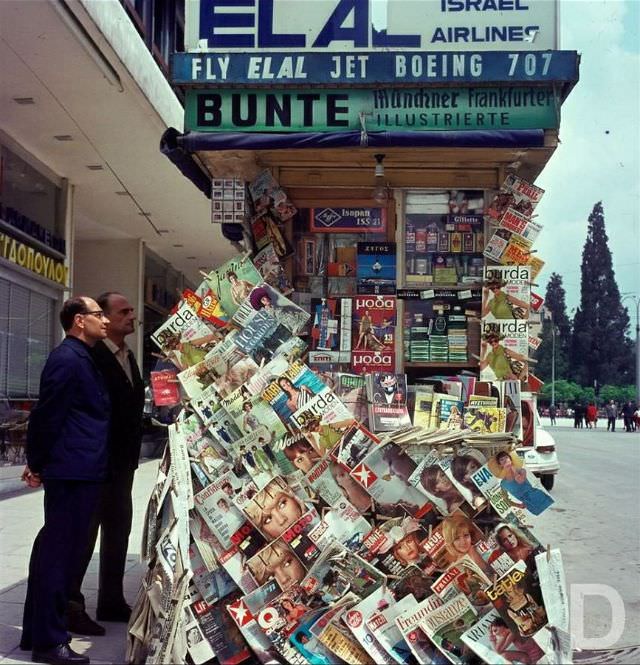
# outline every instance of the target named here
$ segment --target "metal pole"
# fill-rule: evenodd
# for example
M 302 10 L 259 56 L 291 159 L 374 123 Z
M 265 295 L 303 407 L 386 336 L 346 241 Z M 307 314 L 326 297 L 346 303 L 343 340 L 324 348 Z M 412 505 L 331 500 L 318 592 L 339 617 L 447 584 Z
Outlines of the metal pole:
M 551 391 L 551 402 L 552 406 L 555 406 L 555 324 L 551 316 L 552 334 L 552 357 L 551 378 L 552 382 Z
M 640 298 L 636 298 L 636 303 L 636 407 L 640 409 Z
M 636 400 L 636 407 L 640 406 L 640 295 L 633 295 L 629 294 L 622 297 L 622 302 L 629 299 L 636 305 L 636 342 L 635 347 L 636 361 L 635 366 Z

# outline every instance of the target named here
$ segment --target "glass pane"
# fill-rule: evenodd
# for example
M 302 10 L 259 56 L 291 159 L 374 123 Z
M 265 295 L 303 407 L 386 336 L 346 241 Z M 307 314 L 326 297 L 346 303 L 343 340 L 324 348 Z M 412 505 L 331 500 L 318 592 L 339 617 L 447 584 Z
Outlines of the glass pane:
M 34 397 L 38 396 L 40 375 L 52 346 L 52 319 L 54 303 L 51 299 L 33 291 L 30 298 L 29 317 L 28 358 L 28 397 Z
M 8 397 L 27 397 L 28 382 L 27 377 L 28 339 L 29 296 L 31 292 L 27 289 L 15 284 L 11 286 L 9 304 L 9 327 L 8 370 L 7 389 Z
M 9 332 L 9 308 L 10 282 L 0 278 L 0 399 L 7 396 L 8 356 Z

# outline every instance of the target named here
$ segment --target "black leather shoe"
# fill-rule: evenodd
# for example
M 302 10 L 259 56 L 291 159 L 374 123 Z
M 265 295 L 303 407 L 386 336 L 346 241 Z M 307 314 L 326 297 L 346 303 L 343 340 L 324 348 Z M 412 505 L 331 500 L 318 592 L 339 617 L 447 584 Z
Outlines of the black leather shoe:
M 98 607 L 96 614 L 97 619 L 101 621 L 116 622 L 122 622 L 126 623 L 129 621 L 131 614 L 131 607 L 125 603 L 125 604 L 117 606 Z
M 90 658 L 77 653 L 70 648 L 69 644 L 61 644 L 50 649 L 44 650 L 33 650 L 31 658 L 32 662 L 44 663 L 48 663 L 52 665 L 84 665 L 90 663 Z
M 106 632 L 105 628 L 92 620 L 84 610 L 74 611 L 68 612 L 67 617 L 67 628 L 70 632 L 81 635 L 90 636 L 103 636 Z

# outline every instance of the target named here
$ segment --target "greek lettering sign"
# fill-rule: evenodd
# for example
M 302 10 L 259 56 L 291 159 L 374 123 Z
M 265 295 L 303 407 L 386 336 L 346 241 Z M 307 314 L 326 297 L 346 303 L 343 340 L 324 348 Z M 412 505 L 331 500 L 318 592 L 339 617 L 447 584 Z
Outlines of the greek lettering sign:
M 8 261 L 62 286 L 67 286 L 68 282 L 68 269 L 63 262 L 55 259 L 15 239 L 10 236 L 0 232 L 0 258 Z
M 346 84 L 353 85 L 408 83 L 424 84 L 457 83 L 519 83 L 548 81 L 575 82 L 578 78 L 578 57 L 576 51 L 516 51 L 422 52 L 416 51 L 394 52 L 351 52 L 347 53 L 313 52 L 296 55 L 286 52 L 270 52 L 258 53 L 181 53 L 173 54 L 171 59 L 172 81 L 179 85 L 224 85 L 251 84 L 276 85 L 309 83 L 328 85 Z
M 231 131 L 270 132 L 303 131 L 326 132 L 348 131 L 361 128 L 360 118 L 363 113 L 368 131 L 399 130 L 440 131 L 447 130 L 555 128 L 559 126 L 559 100 L 552 87 L 528 87 L 430 88 L 408 89 L 378 88 L 374 89 L 258 90 L 187 90 L 185 106 L 185 129 L 206 132 Z
M 347 233 L 383 233 L 386 229 L 386 210 L 382 208 L 355 208 L 335 207 L 333 208 L 312 208 L 310 212 L 310 230 L 314 232 Z
M 384 3 L 367 0 L 216 0 L 187 0 L 185 19 L 185 50 L 189 52 L 268 51 L 290 50 L 298 53 L 307 51 L 398 50 L 407 49 L 475 51 L 482 50 L 548 50 L 557 48 L 557 0 L 388 0 Z

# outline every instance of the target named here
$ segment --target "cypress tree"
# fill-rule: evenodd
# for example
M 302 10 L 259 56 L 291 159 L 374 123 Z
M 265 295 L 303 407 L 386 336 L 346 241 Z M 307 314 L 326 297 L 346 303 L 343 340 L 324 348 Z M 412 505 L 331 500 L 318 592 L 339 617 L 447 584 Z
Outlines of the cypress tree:
M 546 382 L 551 381 L 552 375 L 553 340 L 552 331 L 552 320 L 556 327 L 555 342 L 555 375 L 556 381 L 569 378 L 569 356 L 571 341 L 571 325 L 566 310 L 565 290 L 563 286 L 562 277 L 556 273 L 552 273 L 547 286 L 544 307 L 546 315 L 542 322 L 541 343 L 535 355 L 537 362 L 534 371 L 538 377 Z
M 583 386 L 593 386 L 596 380 L 599 385 L 610 384 L 617 385 L 630 382 L 633 371 L 633 357 L 626 334 L 629 324 L 629 317 L 626 309 L 622 304 L 619 290 L 615 278 L 605 225 L 602 203 L 597 202 L 588 219 L 588 231 L 582 254 L 581 273 L 581 295 L 580 304 L 574 315 L 572 344 L 570 355 L 571 369 L 574 379 Z

